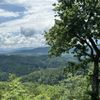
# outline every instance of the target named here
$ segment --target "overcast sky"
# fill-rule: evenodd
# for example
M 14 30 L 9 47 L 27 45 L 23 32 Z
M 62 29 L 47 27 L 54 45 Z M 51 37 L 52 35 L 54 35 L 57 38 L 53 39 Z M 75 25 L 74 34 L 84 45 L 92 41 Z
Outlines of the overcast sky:
M 45 40 L 43 34 L 43 32 L 51 27 L 54 23 L 54 13 L 52 9 L 53 9 L 52 4 L 57 1 L 55 0 L 0 0 L 0 48 L 7 48 L 30 47 L 37 47 L 44 46 L 45 44 Z

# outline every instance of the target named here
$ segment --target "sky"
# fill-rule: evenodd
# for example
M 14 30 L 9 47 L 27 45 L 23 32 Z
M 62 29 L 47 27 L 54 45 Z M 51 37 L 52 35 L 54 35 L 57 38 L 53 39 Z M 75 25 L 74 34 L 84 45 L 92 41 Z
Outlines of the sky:
M 54 15 L 53 8 L 52 4 L 56 2 L 56 0 L 0 0 L 0 48 L 13 48 L 30 47 L 35 47 L 33 48 L 44 46 L 46 45 L 46 42 L 43 33 L 49 29 L 54 25 Z

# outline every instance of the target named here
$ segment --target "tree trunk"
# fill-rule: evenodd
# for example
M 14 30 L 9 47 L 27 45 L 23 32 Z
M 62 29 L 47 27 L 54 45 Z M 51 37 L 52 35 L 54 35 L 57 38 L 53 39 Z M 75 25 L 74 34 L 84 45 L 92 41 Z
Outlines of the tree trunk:
M 99 74 L 99 57 L 96 57 L 94 63 L 93 77 L 92 84 L 92 94 L 91 99 L 94 100 L 99 100 L 99 78 L 98 80 Z

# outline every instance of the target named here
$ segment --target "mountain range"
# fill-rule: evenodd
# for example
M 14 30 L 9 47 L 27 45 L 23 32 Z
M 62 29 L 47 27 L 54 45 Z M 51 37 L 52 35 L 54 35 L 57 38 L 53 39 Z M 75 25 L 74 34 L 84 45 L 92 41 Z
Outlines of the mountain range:
M 31 55 L 29 56 L 36 55 L 48 55 L 49 48 L 47 47 L 31 48 L 33 47 L 22 47 L 24 48 L 11 49 L 2 49 L 1 47 L 0 52 L 0 54 L 3 55 L 28 55 L 26 56 Z
M 37 48 L 27 48 L 11 49 L 0 49 L 0 80 L 4 80 L 8 79 L 7 77 L 9 73 L 16 74 L 18 76 L 26 75 L 37 70 L 42 69 L 54 68 L 58 68 L 62 67 L 67 66 L 69 61 L 77 62 L 77 59 L 71 54 L 66 54 L 62 56 L 58 57 L 53 57 L 51 59 L 48 55 L 49 48 L 47 47 L 41 47 Z

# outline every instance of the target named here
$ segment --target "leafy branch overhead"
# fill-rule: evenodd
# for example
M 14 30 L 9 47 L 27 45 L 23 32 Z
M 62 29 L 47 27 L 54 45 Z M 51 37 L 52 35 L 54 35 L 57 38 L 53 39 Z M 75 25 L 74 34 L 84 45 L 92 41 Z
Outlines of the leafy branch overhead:
M 56 17 L 54 26 L 48 31 L 50 32 L 46 32 L 45 36 L 48 43 L 51 47 L 51 54 L 55 55 L 59 55 L 64 52 L 65 52 L 71 48 L 74 47 L 77 54 L 81 56 L 85 55 L 91 57 L 92 57 L 93 60 L 95 56 L 97 53 L 100 57 L 100 52 L 99 48 L 100 42 L 99 43 L 100 33 L 100 1 L 98 0 L 58 0 L 58 3 L 53 5 L 55 6 L 55 8 L 56 16 L 55 14 Z

